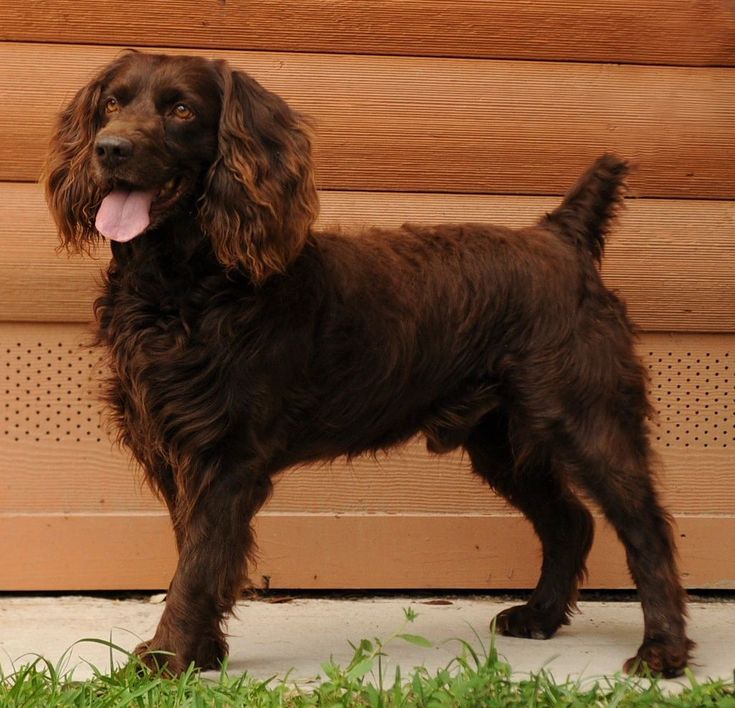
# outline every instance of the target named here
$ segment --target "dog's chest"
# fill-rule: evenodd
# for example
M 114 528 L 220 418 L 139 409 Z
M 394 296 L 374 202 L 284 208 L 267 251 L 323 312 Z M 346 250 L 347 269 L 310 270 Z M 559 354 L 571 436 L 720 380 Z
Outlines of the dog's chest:
M 206 348 L 197 343 L 192 324 L 187 318 L 185 310 L 176 299 L 147 289 L 115 287 L 111 284 L 106 294 L 97 305 L 101 340 L 109 350 L 114 391 L 111 400 L 125 428 L 146 427 L 152 431 L 161 427 L 166 409 L 185 407 L 187 399 L 194 395 L 197 380 L 211 372 Z

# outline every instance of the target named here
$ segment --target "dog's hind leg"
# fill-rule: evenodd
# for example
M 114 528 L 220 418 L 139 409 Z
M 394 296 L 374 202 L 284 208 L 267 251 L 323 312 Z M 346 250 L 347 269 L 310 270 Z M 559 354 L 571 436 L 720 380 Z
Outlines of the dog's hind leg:
M 636 655 L 625 663 L 625 670 L 629 672 L 645 671 L 645 665 L 653 672 L 668 677 L 680 675 L 686 666 L 693 643 L 687 639 L 685 628 L 685 593 L 681 585 L 677 569 L 674 536 L 669 516 L 660 504 L 652 479 L 649 449 L 643 420 L 629 409 L 628 414 L 610 412 L 609 406 L 600 405 L 589 410 L 583 425 L 569 427 L 559 448 L 571 479 L 595 499 L 614 528 L 625 548 L 631 575 L 638 589 L 644 616 L 644 640 Z
M 503 496 L 529 519 L 542 543 L 543 557 L 540 579 L 528 602 L 503 611 L 496 618 L 496 631 L 506 635 L 543 639 L 551 637 L 561 625 L 567 624 L 576 600 L 578 584 L 585 572 L 585 563 L 593 538 L 593 521 L 590 514 L 556 473 L 548 457 L 536 455 L 520 461 L 511 448 L 506 415 L 502 408 L 486 415 L 474 428 L 465 444 L 475 472 L 487 480 L 491 487 Z

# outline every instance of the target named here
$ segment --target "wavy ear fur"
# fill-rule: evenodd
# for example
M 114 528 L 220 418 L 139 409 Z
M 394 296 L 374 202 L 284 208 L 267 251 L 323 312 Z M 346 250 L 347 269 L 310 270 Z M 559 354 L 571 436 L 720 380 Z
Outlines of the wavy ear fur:
M 300 251 L 318 214 L 318 201 L 312 165 L 310 131 L 305 119 L 289 107 L 283 99 L 268 91 L 246 74 L 231 70 L 225 62 L 217 62 L 222 84 L 222 106 L 219 125 L 218 155 L 206 176 L 204 193 L 199 206 L 199 218 L 202 229 L 209 236 L 218 259 L 226 267 L 247 269 L 254 282 L 262 282 L 274 273 L 283 272 Z
M 73 252 L 86 251 L 100 239 L 94 224 L 95 213 L 102 196 L 90 173 L 90 169 L 94 140 L 99 124 L 98 106 L 104 84 L 113 71 L 125 60 L 126 54 L 106 67 L 75 95 L 69 104 L 58 117 L 44 171 L 44 178 L 48 206 L 57 226 L 62 246 Z

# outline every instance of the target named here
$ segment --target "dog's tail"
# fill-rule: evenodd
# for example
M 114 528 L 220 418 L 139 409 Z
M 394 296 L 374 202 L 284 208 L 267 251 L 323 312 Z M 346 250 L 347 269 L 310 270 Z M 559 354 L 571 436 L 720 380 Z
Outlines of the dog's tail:
M 543 223 L 556 228 L 574 239 L 578 246 L 589 252 L 595 260 L 600 261 L 604 250 L 606 234 L 610 224 L 622 202 L 625 191 L 625 178 L 630 170 L 628 163 L 615 155 L 607 153 L 599 157 L 596 161 L 567 193 L 562 202 L 555 210 L 545 216 Z

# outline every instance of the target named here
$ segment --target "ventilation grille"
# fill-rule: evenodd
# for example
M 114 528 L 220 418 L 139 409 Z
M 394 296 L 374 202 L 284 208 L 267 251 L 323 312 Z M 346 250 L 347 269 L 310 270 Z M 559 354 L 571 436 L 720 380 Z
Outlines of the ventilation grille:
M 732 447 L 735 443 L 735 418 L 732 407 L 734 399 L 733 390 L 735 382 L 732 372 L 733 355 L 724 347 L 714 351 L 703 350 L 689 346 L 685 350 L 672 348 L 657 350 L 650 347 L 645 353 L 651 378 L 651 399 L 658 413 L 654 429 L 658 444 L 667 447 L 684 447 L 723 448 Z
M 99 394 L 104 368 L 100 363 L 100 352 L 82 346 L 79 327 L 54 327 L 46 325 L 15 325 L 12 332 L 4 332 L 0 345 L 2 356 L 2 409 L 4 437 L 31 443 L 50 438 L 57 441 L 91 439 L 106 442 L 107 434 L 101 431 Z M 653 427 L 658 447 L 726 448 L 735 446 L 735 416 L 733 412 L 735 378 L 732 374 L 733 355 L 729 349 L 735 338 L 718 335 L 648 335 L 643 338 L 641 350 L 650 372 L 652 401 L 658 413 Z M 50 330 L 54 338 L 49 340 L 46 330 Z
M 49 438 L 59 441 L 66 439 L 80 440 L 91 438 L 99 442 L 105 437 L 101 430 L 100 406 L 99 402 L 102 373 L 100 365 L 100 353 L 82 347 L 80 343 L 68 338 L 42 342 L 37 339 L 23 341 L 19 336 L 0 347 L 3 354 L 3 404 L 4 434 L 16 441 L 38 442 Z

